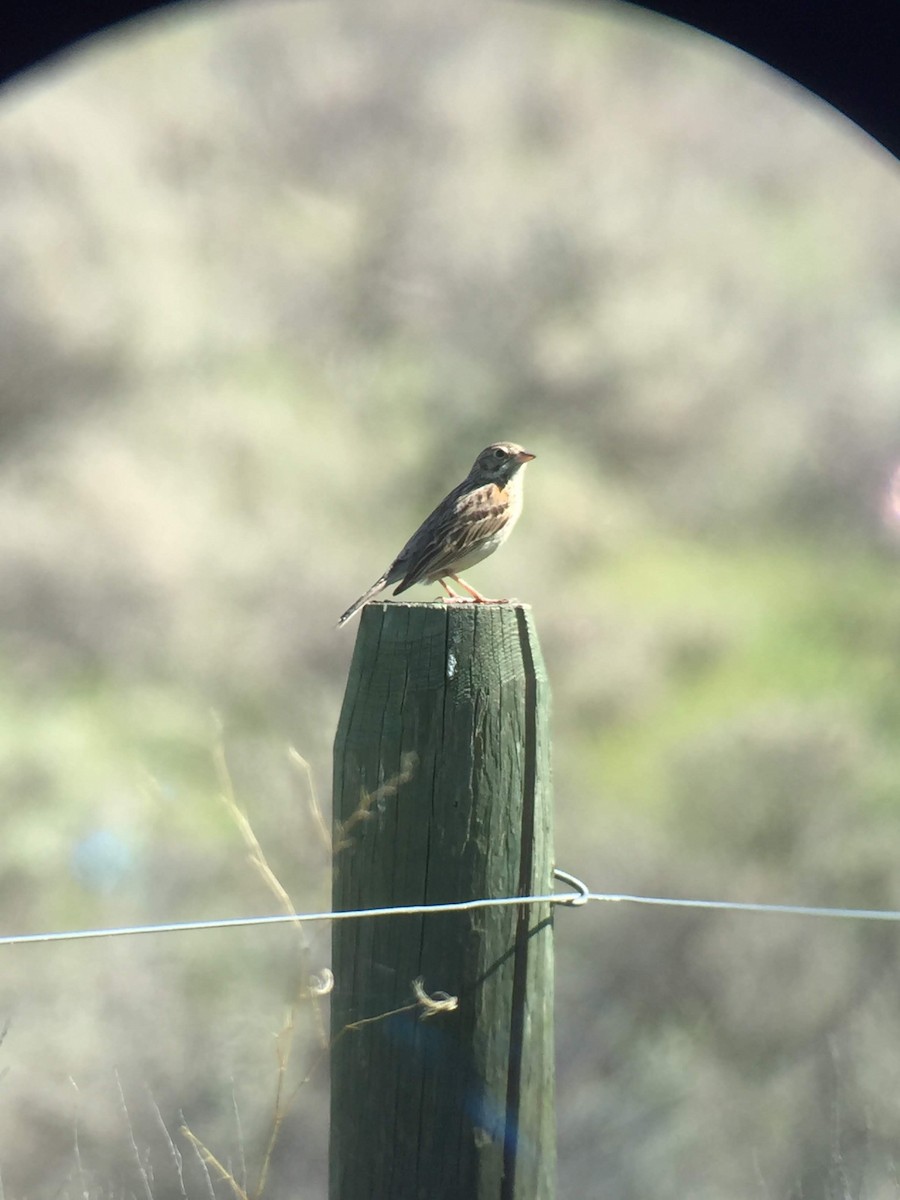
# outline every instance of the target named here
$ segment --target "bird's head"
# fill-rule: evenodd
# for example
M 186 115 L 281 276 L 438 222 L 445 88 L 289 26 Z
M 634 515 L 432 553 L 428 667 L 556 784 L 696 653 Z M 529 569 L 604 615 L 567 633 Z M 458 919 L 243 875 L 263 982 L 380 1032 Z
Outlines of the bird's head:
M 523 466 L 535 458 L 534 454 L 527 451 L 518 444 L 510 442 L 496 442 L 483 449 L 475 461 L 469 475 L 470 479 L 478 479 L 485 483 L 496 483 L 499 487 L 507 484 Z

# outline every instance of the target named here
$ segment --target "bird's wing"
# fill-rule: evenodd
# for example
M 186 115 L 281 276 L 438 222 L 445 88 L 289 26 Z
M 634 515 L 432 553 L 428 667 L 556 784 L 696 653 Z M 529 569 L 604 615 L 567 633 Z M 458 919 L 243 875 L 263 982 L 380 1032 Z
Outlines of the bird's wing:
M 456 565 L 483 542 L 499 533 L 508 521 L 509 503 L 507 493 L 492 483 L 471 491 L 464 491 L 463 485 L 451 492 L 425 521 L 401 552 L 392 569 L 395 579 L 402 572 L 402 579 L 394 594 L 401 593 L 418 582 L 437 579 L 454 571 Z

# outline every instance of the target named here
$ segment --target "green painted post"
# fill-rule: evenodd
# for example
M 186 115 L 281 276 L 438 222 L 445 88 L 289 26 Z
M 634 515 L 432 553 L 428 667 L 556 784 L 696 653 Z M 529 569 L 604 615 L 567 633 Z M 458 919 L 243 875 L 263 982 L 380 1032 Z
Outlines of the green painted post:
M 550 1200 L 555 1196 L 555 1131 L 553 1041 L 553 949 L 550 905 L 337 921 L 333 925 L 332 1068 L 330 1200 Z M 335 910 L 445 902 L 551 892 L 552 852 L 548 684 L 529 608 L 509 605 L 370 604 L 363 611 L 335 744 L 334 769 L 335 846 L 333 904 Z M 413 992 L 417 978 L 431 997 L 441 992 L 458 998 L 458 1007 L 425 1018 Z

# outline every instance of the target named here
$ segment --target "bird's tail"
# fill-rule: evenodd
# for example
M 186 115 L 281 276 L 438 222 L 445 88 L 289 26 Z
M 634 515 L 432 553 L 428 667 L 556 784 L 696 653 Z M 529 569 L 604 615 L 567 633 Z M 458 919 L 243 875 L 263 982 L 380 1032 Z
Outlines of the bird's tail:
M 375 595 L 383 589 L 388 584 L 388 575 L 387 573 L 380 578 L 342 614 L 337 624 L 339 628 L 344 625 L 353 615 Z

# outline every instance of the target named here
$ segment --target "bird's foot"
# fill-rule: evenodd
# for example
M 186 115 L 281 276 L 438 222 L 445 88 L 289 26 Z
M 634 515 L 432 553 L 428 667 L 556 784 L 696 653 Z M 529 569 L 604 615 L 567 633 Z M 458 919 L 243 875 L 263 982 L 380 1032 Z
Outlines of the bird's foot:
M 450 574 L 450 578 L 469 593 L 468 596 L 462 596 L 452 590 L 443 578 L 438 581 L 447 594 L 443 599 L 445 603 L 470 603 L 490 605 L 501 604 L 506 604 L 510 602 L 507 598 L 489 598 L 484 596 L 469 585 L 457 575 Z
M 485 597 L 468 584 L 459 576 L 451 573 L 450 576 L 456 583 L 466 591 L 474 602 L 479 603 L 493 603 L 497 602 Z M 448 592 L 451 589 L 447 588 Z M 445 588 L 448 586 L 444 584 Z

